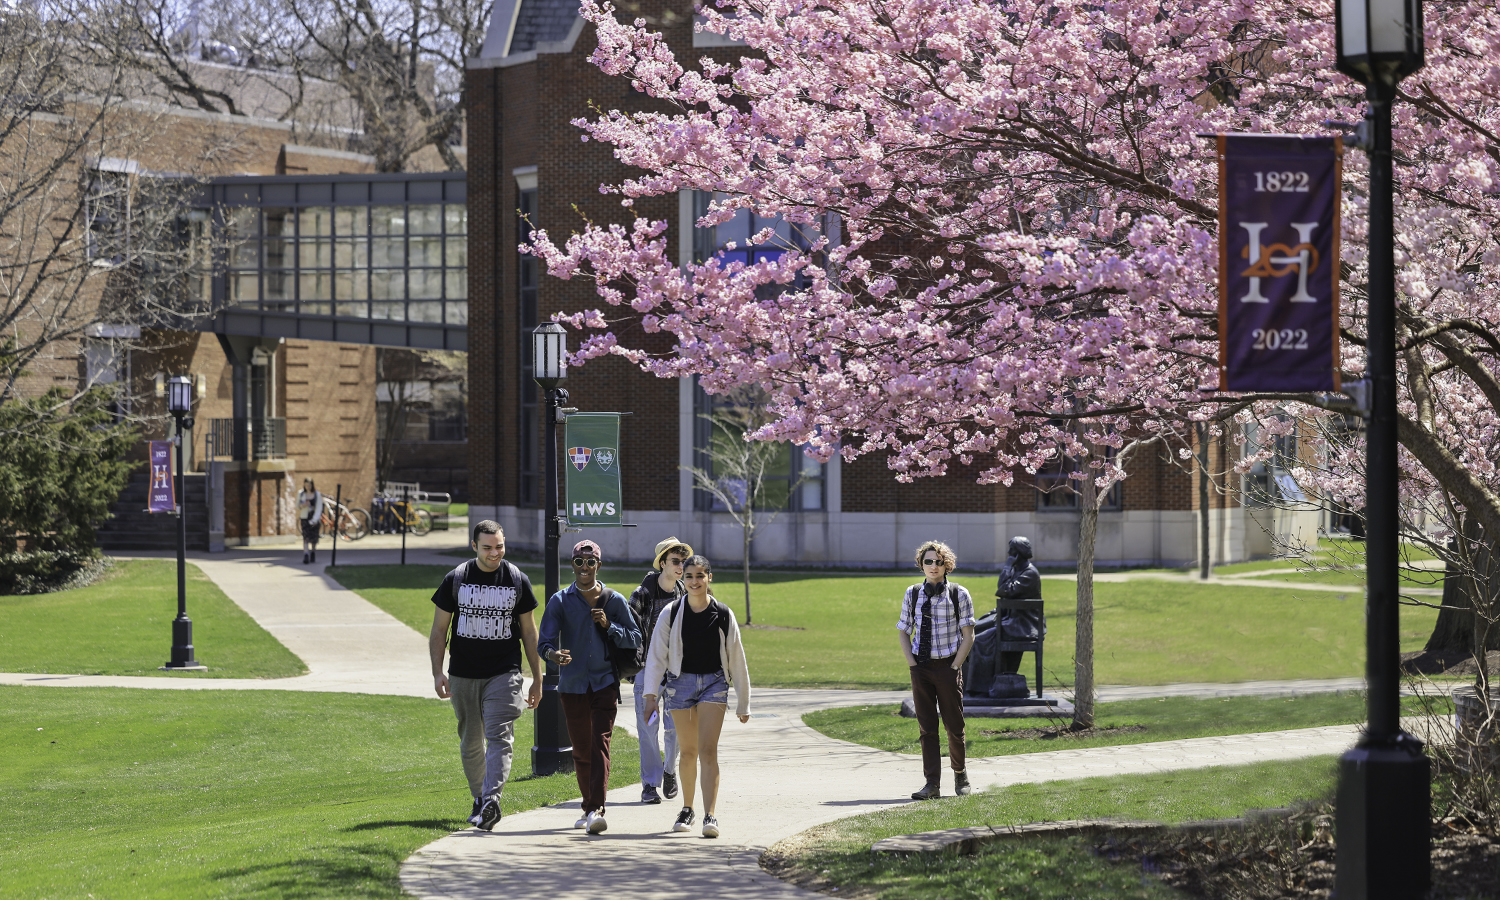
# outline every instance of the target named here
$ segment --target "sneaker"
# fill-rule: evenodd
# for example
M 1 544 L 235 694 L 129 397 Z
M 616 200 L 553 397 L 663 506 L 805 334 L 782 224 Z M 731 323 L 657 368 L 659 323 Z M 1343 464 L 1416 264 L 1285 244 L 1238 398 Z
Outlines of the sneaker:
M 477 825 L 480 818 L 480 813 L 484 802 L 479 797 L 474 797 L 472 803 L 471 813 L 467 820 L 470 824 Z
M 966 796 L 972 793 L 972 792 L 966 772 L 954 772 L 955 792 L 956 796 Z
M 310 552 L 310 562 L 316 564 L 316 551 L 314 550 Z
M 655 786 L 651 785 L 644 785 L 641 795 L 641 802 L 644 804 L 649 804 L 653 805 L 660 804 L 662 800 Z
M 689 832 L 694 821 L 694 812 L 691 807 L 684 806 L 680 812 L 673 826 L 673 832 L 684 833 Z
M 585 829 L 589 823 L 589 815 L 586 814 L 575 822 L 573 827 L 576 829 Z
M 496 823 L 501 819 L 501 810 L 497 800 L 492 799 L 484 802 L 478 817 L 478 821 L 474 822 L 475 827 L 486 832 L 491 831 Z
M 941 796 L 940 789 L 940 785 L 936 782 L 928 782 L 922 789 L 911 794 L 911 799 L 920 801 L 939 798 Z
M 720 831 L 716 818 L 712 815 L 705 815 L 702 826 L 702 833 L 705 838 L 715 838 L 719 837 Z
M 305 551 L 302 562 L 304 565 L 309 564 L 309 554 Z
M 601 810 L 596 810 L 589 813 L 587 817 L 587 824 L 586 829 L 589 834 L 600 834 L 607 830 L 608 826 L 603 813 Z
M 674 799 L 679 793 L 676 774 L 668 772 L 663 775 L 663 788 L 662 792 L 667 799 Z

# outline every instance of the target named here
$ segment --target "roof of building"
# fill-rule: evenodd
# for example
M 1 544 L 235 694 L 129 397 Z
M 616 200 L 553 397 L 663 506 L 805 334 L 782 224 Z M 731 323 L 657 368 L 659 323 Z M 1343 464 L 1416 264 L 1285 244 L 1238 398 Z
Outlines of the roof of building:
M 540 43 L 565 40 L 579 14 L 578 0 L 521 0 L 521 5 L 517 14 L 513 33 L 508 51 L 512 55 L 533 50 Z

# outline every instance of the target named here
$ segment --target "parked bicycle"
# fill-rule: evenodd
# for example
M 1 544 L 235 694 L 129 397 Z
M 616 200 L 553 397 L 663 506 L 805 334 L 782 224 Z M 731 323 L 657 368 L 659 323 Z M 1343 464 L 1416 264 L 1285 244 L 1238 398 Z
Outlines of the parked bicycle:
M 364 509 L 335 503 L 325 497 L 325 502 L 321 525 L 321 534 L 333 535 L 337 526 L 341 538 L 347 541 L 356 541 L 370 533 L 371 523 L 370 514 Z
M 433 524 L 432 513 L 419 507 L 416 502 L 399 499 L 376 497 L 372 505 L 374 509 L 374 525 L 377 532 L 390 534 L 399 533 L 404 530 L 417 536 L 424 536 L 432 530 Z

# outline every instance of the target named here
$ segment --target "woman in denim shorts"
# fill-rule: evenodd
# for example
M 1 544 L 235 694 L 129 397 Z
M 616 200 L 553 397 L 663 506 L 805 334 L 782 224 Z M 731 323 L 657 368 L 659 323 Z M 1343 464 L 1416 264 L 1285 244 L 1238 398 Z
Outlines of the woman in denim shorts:
M 732 611 L 710 595 L 712 576 L 709 560 L 696 554 L 686 562 L 683 579 L 688 595 L 664 608 L 655 627 L 644 676 L 646 685 L 661 684 L 662 704 L 672 717 L 679 744 L 679 768 L 685 804 L 672 827 L 675 832 L 690 832 L 694 819 L 695 771 L 700 771 L 704 808 L 702 836 L 716 839 L 721 831 L 714 815 L 719 783 L 718 742 L 726 712 L 729 686 L 733 685 L 736 698 L 736 714 L 742 724 L 749 720 L 750 683 L 739 628 Z M 643 698 L 648 719 L 657 711 L 658 697 L 647 693 Z

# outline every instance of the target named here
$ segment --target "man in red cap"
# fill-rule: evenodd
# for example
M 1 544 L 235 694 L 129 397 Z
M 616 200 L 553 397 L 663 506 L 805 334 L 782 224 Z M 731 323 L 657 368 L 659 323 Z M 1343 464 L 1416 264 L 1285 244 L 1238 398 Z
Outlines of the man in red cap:
M 628 649 L 639 648 L 642 634 L 623 596 L 597 579 L 603 555 L 595 541 L 583 540 L 574 545 L 572 559 L 575 581 L 549 599 L 542 620 L 538 644 L 542 656 L 559 666 L 559 693 L 564 708 L 584 815 L 574 825 L 596 835 L 608 829 L 604 817 L 610 764 L 609 747 L 620 697 L 618 676 L 610 657 L 608 645 Z

